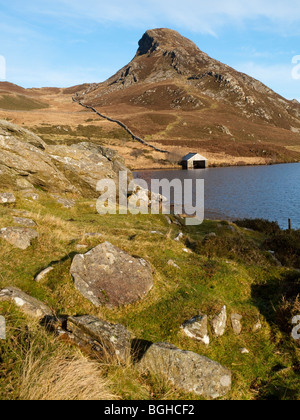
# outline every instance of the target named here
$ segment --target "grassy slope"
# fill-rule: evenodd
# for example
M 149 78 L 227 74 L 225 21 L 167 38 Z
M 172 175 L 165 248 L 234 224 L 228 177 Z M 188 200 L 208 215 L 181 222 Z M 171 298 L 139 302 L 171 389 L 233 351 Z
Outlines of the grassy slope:
M 1 240 L 0 255 L 0 287 L 14 285 L 52 306 L 58 314 L 78 315 L 93 314 L 109 321 L 122 323 L 138 338 L 154 342 L 168 341 L 183 349 L 197 352 L 215 360 L 233 371 L 233 390 L 226 398 L 233 399 L 262 399 L 267 398 L 300 399 L 298 370 L 299 366 L 299 353 L 289 335 L 281 331 L 274 318 L 274 309 L 279 303 L 278 286 L 293 274 L 291 270 L 274 266 L 270 259 L 256 247 L 264 240 L 264 235 L 237 228 L 233 233 L 226 223 L 206 222 L 201 226 L 188 230 L 174 224 L 170 226 L 163 216 L 99 216 L 88 201 L 79 201 L 75 209 L 67 210 L 60 207 L 44 193 L 40 193 L 40 201 L 34 203 L 24 200 L 19 196 L 17 207 L 29 211 L 32 218 L 37 222 L 40 238 L 26 251 L 17 250 Z M 99 232 L 103 234 L 101 242 L 107 240 L 128 252 L 149 260 L 155 269 L 155 286 L 144 301 L 119 309 L 95 308 L 75 290 L 69 271 L 73 256 L 78 252 L 76 244 L 85 244 L 87 251 L 99 243 L 99 239 L 83 237 L 86 232 Z M 0 399 L 22 397 L 18 377 L 25 367 L 22 361 L 25 352 L 17 353 L 14 348 L 17 343 L 24 351 L 24 336 L 33 335 L 45 345 L 45 341 L 52 342 L 52 338 L 41 331 L 9 304 L 0 304 L 0 313 L 5 314 L 10 324 L 9 341 L 0 341 Z M 104 365 L 102 369 L 102 375 L 109 379 L 111 392 L 125 399 L 195 398 L 181 393 L 156 378 L 141 376 L 133 366 Z M 229 325 L 225 336 L 219 339 L 213 338 L 209 348 L 184 336 L 179 327 L 186 320 L 200 313 L 215 315 L 225 303 L 229 313 L 240 312 L 244 317 L 244 329 L 241 336 L 235 337 Z M 200 240 L 208 233 L 214 231 L 220 238 L 247 243 L 244 255 L 232 252 L 219 257 L 198 247 L 198 253 L 188 254 L 182 251 L 186 243 L 173 241 L 180 230 L 186 234 L 190 244 Z M 0 206 L 0 227 L 13 226 L 12 208 Z M 55 269 L 39 285 L 33 281 L 36 274 L 55 262 Z M 252 329 L 261 311 L 262 331 L 253 334 Z M 166 264 L 172 258 L 182 269 L 178 270 Z M 75 351 L 67 347 L 63 350 L 56 348 L 56 352 L 71 354 Z M 250 351 L 250 355 L 242 355 L 239 350 L 244 347 Z M 42 354 L 45 359 L 52 359 L 52 352 Z M 155 230 L 164 235 L 150 233 Z
M 49 107 L 49 105 L 42 102 L 34 99 L 27 96 L 21 95 L 1 95 L 0 98 L 0 108 L 3 109 L 7 110 L 26 111 L 31 111 L 40 109 L 44 109 Z

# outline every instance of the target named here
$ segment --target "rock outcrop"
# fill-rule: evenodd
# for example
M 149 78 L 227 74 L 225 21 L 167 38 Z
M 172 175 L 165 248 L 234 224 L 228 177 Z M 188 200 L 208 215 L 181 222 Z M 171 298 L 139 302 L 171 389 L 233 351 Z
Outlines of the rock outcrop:
M 58 146 L 48 145 L 36 135 L 13 124 L 0 120 L 0 180 L 1 188 L 5 189 L 34 191 L 35 186 L 53 193 L 71 193 L 89 197 L 97 197 L 96 185 L 98 181 L 105 178 L 114 179 L 118 185 L 119 171 L 127 171 L 129 180 L 133 179 L 132 174 L 125 166 L 124 161 L 114 150 L 88 143 L 75 144 L 71 146 Z M 0 194 L 0 203 L 8 204 L 15 201 L 10 193 Z
M 74 279 L 76 289 L 96 306 L 104 305 L 111 306 L 119 306 L 133 303 L 145 297 L 153 286 L 153 282 L 152 269 L 149 263 L 143 259 L 133 257 L 120 249 L 107 242 L 105 242 L 83 255 L 77 255 L 73 260 L 71 268 L 71 273 Z
M 126 363 L 130 361 L 137 363 L 137 367 L 143 372 L 148 371 L 172 383 L 177 389 L 187 393 L 192 393 L 210 399 L 214 399 L 225 396 L 231 389 L 232 378 L 231 372 L 220 364 L 198 354 L 188 351 L 183 351 L 168 343 L 145 344 L 143 340 L 133 339 L 130 332 L 121 324 L 113 324 L 91 315 L 79 316 L 57 316 L 47 305 L 32 297 L 15 287 L 8 287 L 0 290 L 0 302 L 11 301 L 25 314 L 38 320 L 40 324 L 64 341 L 75 344 L 80 347 L 91 356 L 96 356 L 107 363 L 117 362 Z M 130 359 L 135 351 L 139 352 L 138 358 Z M 3 336 L 5 332 L 1 331 Z
M 140 365 L 141 369 L 163 377 L 170 382 L 177 388 L 187 393 L 193 393 L 209 399 L 215 399 L 226 395 L 231 389 L 231 372 L 217 363 L 207 358 L 193 352 L 183 351 L 172 345 L 167 343 L 158 343 L 150 346 L 141 360 Z

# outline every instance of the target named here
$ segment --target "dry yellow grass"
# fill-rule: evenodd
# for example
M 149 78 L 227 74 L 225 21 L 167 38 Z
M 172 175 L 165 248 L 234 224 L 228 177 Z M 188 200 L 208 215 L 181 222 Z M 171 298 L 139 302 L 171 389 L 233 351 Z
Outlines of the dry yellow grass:
M 85 400 L 114 400 L 118 398 L 109 391 L 109 384 L 107 380 L 103 378 L 99 363 L 89 360 L 80 355 L 76 355 L 71 358 L 66 357 L 62 354 L 57 354 L 49 359 L 43 360 L 43 354 L 39 359 L 30 351 L 26 357 L 24 363 L 23 372 L 20 383 L 20 399 L 23 400 Z

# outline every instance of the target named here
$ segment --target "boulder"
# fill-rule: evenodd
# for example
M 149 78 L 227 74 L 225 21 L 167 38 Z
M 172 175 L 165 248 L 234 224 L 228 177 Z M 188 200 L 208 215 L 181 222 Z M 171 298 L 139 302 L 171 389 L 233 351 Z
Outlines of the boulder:
M 28 218 L 30 218 L 32 215 L 29 211 L 25 210 L 17 209 L 11 209 L 10 212 L 17 217 Z
M 241 322 L 243 318 L 244 317 L 238 314 L 232 314 L 231 317 L 231 322 L 233 330 L 235 335 L 240 335 L 242 331 L 242 326 Z
M 226 329 L 227 323 L 227 309 L 225 305 L 222 309 L 221 313 L 214 318 L 213 319 L 211 323 L 214 334 L 218 337 L 220 337 L 224 335 Z
M 15 247 L 24 250 L 31 246 L 31 242 L 35 239 L 39 237 L 38 233 L 33 229 L 29 228 L 17 227 L 9 227 L 5 228 L 0 229 L 0 238 L 4 239 L 5 240 Z
M 143 188 L 139 183 L 139 179 L 135 179 L 133 189 L 130 191 L 131 195 L 128 200 L 128 204 L 129 208 L 132 206 L 135 208 L 138 202 L 141 210 L 144 210 L 147 214 L 147 210 L 151 205 L 152 210 L 156 209 L 156 211 L 160 209 L 164 211 L 168 211 L 170 206 L 168 198 L 160 194 L 156 194 L 148 189 Z
M 126 362 L 130 356 L 131 348 L 131 334 L 125 327 L 119 324 L 112 324 L 93 316 L 81 316 L 79 317 L 69 317 L 67 323 L 67 330 L 71 332 L 77 345 L 82 346 L 91 346 L 93 350 L 106 353 L 113 357 L 115 357 L 122 362 Z
M 0 204 L 11 204 L 16 202 L 16 198 L 15 198 L 14 194 L 10 193 L 0 193 Z
M 208 332 L 208 319 L 207 315 L 202 315 L 204 316 L 197 316 L 185 322 L 181 327 L 187 336 L 196 340 L 202 342 L 206 345 L 209 345 L 210 341 L 209 335 Z
M 0 315 L 0 340 L 5 340 L 6 338 L 6 321 L 4 317 Z
M 187 351 L 183 351 L 172 345 L 167 343 L 158 343 L 150 346 L 140 361 L 140 368 L 144 371 L 149 371 L 154 375 L 162 376 L 173 384 L 175 388 L 179 389 L 187 393 L 193 393 L 200 396 L 203 396 L 208 399 L 215 399 L 226 395 L 231 389 L 232 380 L 230 371 L 219 364 L 207 358 L 195 353 Z
M 75 281 L 75 287 L 80 293 L 98 307 L 103 304 L 109 306 L 119 306 L 133 303 L 145 297 L 153 286 L 153 280 L 152 269 L 149 263 L 143 259 L 133 257 L 108 242 L 105 242 L 83 255 L 76 255 L 72 263 L 71 273 Z
M 48 306 L 36 299 L 28 295 L 21 290 L 17 288 L 13 287 L 8 287 L 1 290 L 0 293 L 0 301 L 11 301 L 15 303 L 21 310 L 21 311 L 30 316 L 37 319 L 42 319 L 48 316 L 52 316 L 53 314 L 51 310 Z

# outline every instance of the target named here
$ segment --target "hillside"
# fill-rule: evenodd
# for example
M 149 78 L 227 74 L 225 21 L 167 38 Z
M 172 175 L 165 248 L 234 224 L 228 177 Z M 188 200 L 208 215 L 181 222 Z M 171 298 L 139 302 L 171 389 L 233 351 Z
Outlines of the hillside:
M 167 29 L 154 29 L 146 32 L 139 42 L 139 48 L 133 60 L 104 83 L 90 85 L 87 90 L 79 92 L 80 98 L 87 104 L 95 106 L 108 115 L 118 117 L 140 136 L 145 136 L 147 140 L 166 146 L 177 146 L 215 154 L 224 153 L 228 156 L 269 159 L 273 160 L 296 159 L 300 157 L 291 151 L 300 151 L 300 104 L 295 101 L 288 101 L 258 81 L 229 67 L 211 58 L 203 52 L 191 41 L 183 37 L 177 32 Z

